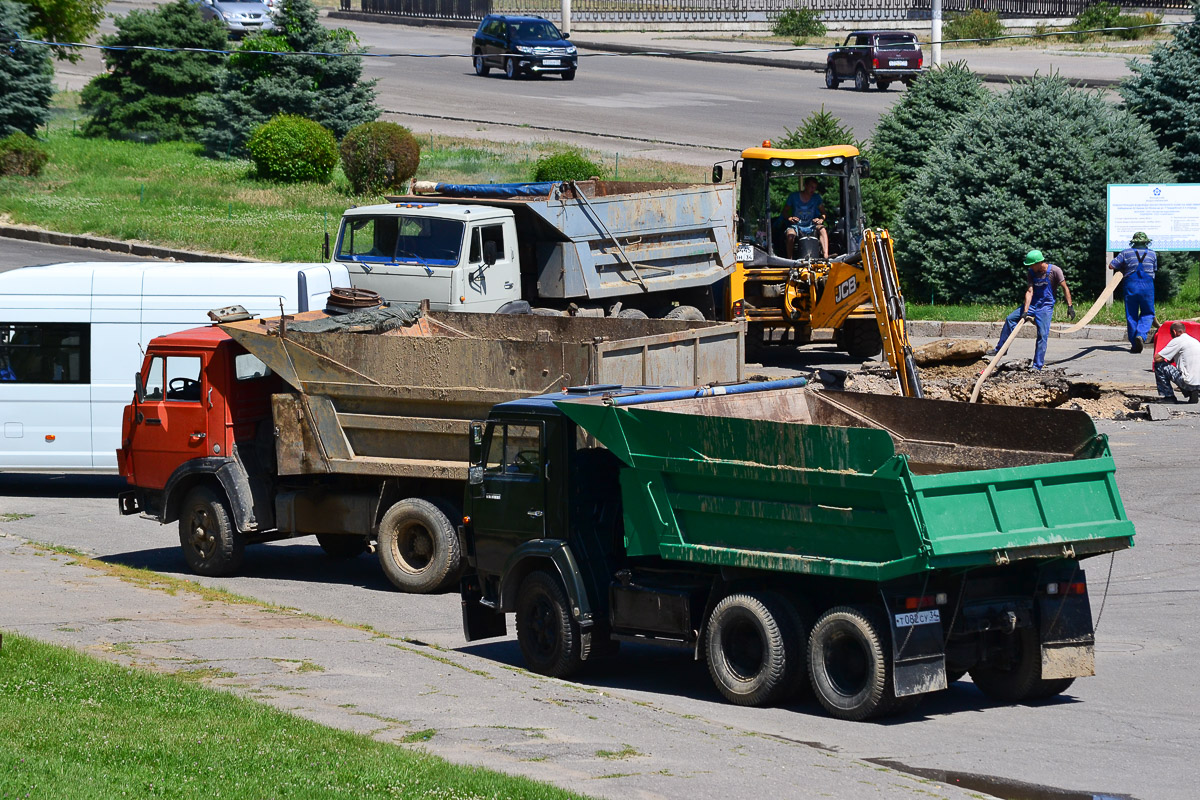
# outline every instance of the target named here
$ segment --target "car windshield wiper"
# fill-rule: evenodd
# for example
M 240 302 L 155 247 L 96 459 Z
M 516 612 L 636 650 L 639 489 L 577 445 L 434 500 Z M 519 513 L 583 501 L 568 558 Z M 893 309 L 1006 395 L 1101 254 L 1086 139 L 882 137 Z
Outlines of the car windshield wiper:
M 417 261 L 426 271 L 428 276 L 432 276 L 435 272 L 422 257 L 414 252 L 402 250 L 396 250 L 396 256 L 408 256 Z

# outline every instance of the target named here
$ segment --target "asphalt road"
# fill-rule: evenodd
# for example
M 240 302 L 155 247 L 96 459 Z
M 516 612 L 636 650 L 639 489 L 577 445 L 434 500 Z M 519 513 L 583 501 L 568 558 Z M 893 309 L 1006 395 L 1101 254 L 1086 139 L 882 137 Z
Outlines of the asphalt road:
M 67 262 L 78 262 L 95 261 L 118 262 L 147 261 L 155 260 L 101 250 L 42 244 L 23 240 L 0 237 L 0 272 L 24 266 L 42 265 Z
M 1076 798 L 1193 798 L 1191 762 L 1200 745 L 1192 710 L 1200 699 L 1200 682 L 1195 679 L 1200 613 L 1194 515 L 1200 496 L 1192 467 L 1200 415 L 1185 414 L 1168 421 L 1098 422 L 1098 428 L 1110 437 L 1118 467 L 1117 481 L 1129 515 L 1137 527 L 1137 547 L 1112 559 L 1100 558 L 1087 564 L 1097 631 L 1097 677 L 1078 680 L 1065 696 L 1040 705 L 994 706 L 966 680 L 926 700 L 914 715 L 875 724 L 838 722 L 825 717 L 812 701 L 771 709 L 745 709 L 722 702 L 702 666 L 681 653 L 629 647 L 611 668 L 584 678 L 580 683 L 622 701 L 606 711 L 630 730 L 653 741 L 656 717 L 643 714 L 648 704 L 668 714 L 678 737 L 700 736 L 712 728 L 742 732 L 738 745 L 754 758 L 768 760 L 772 742 L 798 743 L 854 759 L 876 759 L 920 770 L 928 777 L 1001 797 Z M 343 563 L 328 560 L 310 538 L 250 548 L 242 577 L 198 580 L 186 572 L 174 528 L 116 514 L 114 496 L 122 485 L 117 478 L 0 475 L 0 513 L 33 514 L 30 518 L 0 523 L 0 532 L 80 549 L 106 560 L 195 580 L 270 602 L 454 650 L 467 670 L 521 664 L 514 639 L 468 645 L 462 639 L 457 595 L 407 596 L 394 592 L 370 556 Z M 1052 356 L 1086 370 L 1088 364 L 1126 363 L 1127 373 L 1140 376 L 1142 364 L 1115 347 L 1054 341 Z M 664 792 L 660 781 L 650 776 L 625 778 L 654 796 L 701 798 L 715 795 L 683 780 Z M 744 796 L 777 792 L 766 774 L 747 769 Z M 526 699 L 515 701 L 514 714 L 529 712 L 521 703 L 543 703 L 531 675 Z M 566 779 L 549 763 L 544 774 L 524 763 L 521 771 L 550 780 Z M 459 693 L 446 712 L 456 713 L 476 699 Z M 837 362 L 825 354 L 797 360 L 796 365 Z M 443 746 L 443 754 L 469 759 L 479 755 Z M 455 691 L 492 692 L 485 684 Z M 838 796 L 858 796 L 850 784 Z M 1017 783 L 1043 787 L 1039 795 Z
M 881 114 L 900 98 L 903 88 L 883 93 L 824 90 L 821 74 L 782 69 L 633 56 L 583 54 L 575 82 L 552 78 L 509 81 L 496 73 L 486 78 L 475 76 L 468 57 L 472 31 L 331 19 L 328 24 L 348 27 L 374 52 L 465 56 L 460 58 L 366 58 L 364 76 L 378 80 L 379 104 L 388 117 L 411 127 L 417 134 L 433 132 L 505 141 L 553 140 L 577 143 L 604 151 L 704 165 L 785 134 L 811 112 L 824 108 L 866 139 Z M 56 63 L 56 83 L 62 88 L 79 89 L 104 67 L 98 53 L 92 50 L 79 65 Z M 124 0 L 107 5 L 110 14 L 121 15 L 154 3 Z M 114 30 L 111 18 L 100 27 L 103 34 Z

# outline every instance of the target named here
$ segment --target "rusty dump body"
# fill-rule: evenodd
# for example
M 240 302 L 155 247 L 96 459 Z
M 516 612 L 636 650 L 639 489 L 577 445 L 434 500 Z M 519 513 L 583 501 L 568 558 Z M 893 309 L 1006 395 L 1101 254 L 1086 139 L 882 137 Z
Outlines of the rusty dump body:
M 336 331 L 314 332 L 302 329 L 327 318 L 323 311 L 222 325 L 243 348 L 261 359 L 295 391 L 272 397 L 278 475 L 329 473 L 462 480 L 467 476 L 469 421 L 482 418 L 497 403 L 584 384 L 689 385 L 740 380 L 745 329 L 741 324 L 595 318 L 424 312 L 411 323 L 380 332 L 373 324 L 356 325 L 352 314 Z

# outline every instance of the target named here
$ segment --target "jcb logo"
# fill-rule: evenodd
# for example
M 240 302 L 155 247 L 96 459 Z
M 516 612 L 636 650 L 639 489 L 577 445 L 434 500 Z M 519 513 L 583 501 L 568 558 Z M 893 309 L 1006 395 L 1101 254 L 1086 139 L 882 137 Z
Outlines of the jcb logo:
M 855 293 L 857 286 L 857 281 L 855 276 L 851 276 L 837 286 L 835 293 L 835 302 L 840 303 Z

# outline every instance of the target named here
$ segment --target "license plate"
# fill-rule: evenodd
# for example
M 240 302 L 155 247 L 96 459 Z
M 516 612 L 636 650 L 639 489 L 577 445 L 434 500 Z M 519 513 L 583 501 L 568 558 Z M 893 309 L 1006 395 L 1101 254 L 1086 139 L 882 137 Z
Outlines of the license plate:
M 895 625 L 897 628 L 936 623 L 940 623 L 940 613 L 938 609 L 932 610 L 895 614 Z
M 547 66 L 558 66 L 562 63 L 560 59 L 544 59 L 543 64 Z
M 889 66 L 898 67 L 905 67 L 909 65 L 907 60 L 889 60 Z
M 735 260 L 741 262 L 747 262 L 753 260 L 753 247 L 749 245 L 739 245 L 736 251 Z

